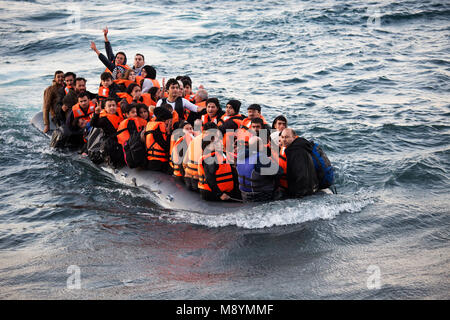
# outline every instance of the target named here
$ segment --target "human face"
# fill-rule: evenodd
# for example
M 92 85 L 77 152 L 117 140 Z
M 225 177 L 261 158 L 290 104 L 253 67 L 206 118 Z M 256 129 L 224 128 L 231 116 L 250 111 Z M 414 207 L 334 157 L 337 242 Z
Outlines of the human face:
M 179 80 L 179 96 L 183 97 L 185 96 L 184 92 L 184 88 L 182 84 L 182 82 L 181 84 Z
M 71 87 L 72 87 L 74 83 L 74 79 L 75 80 L 73 76 L 69 76 L 65 78 L 65 80 L 66 86 Z
M 115 101 L 107 101 L 105 105 L 105 109 L 106 113 L 111 114 L 115 114 L 117 110 L 117 105 Z
M 251 125 L 251 129 L 255 132 L 257 132 L 261 130 L 262 129 L 261 124 L 257 123 L 252 123 Z
M 144 119 L 147 120 L 148 120 L 149 116 L 149 114 L 148 110 L 144 108 L 140 108 L 139 111 L 139 117 Z
M 227 104 L 226 107 L 226 114 L 227 116 L 231 116 L 235 115 L 235 112 L 233 108 L 230 104 Z
M 131 95 L 133 98 L 133 100 L 136 100 L 140 98 L 141 96 L 141 88 L 139 86 L 135 86 L 132 91 L 131 94 Z
M 109 78 L 105 80 L 101 80 L 101 83 L 103 87 L 108 88 L 113 82 L 114 81 L 110 78 Z
M 87 96 L 82 97 L 78 98 L 78 102 L 81 108 L 85 110 L 88 109 L 89 105 L 89 100 Z
M 125 60 L 125 56 L 121 54 L 117 54 L 115 60 L 115 65 L 123 65 Z
M 188 124 L 183 127 L 183 132 L 186 134 L 194 134 L 194 132 L 193 128 L 191 124 Z
M 147 73 L 145 69 L 142 69 L 141 72 L 141 76 L 145 78 L 147 77 Z
M 132 108 L 127 114 L 127 118 L 130 118 L 137 117 L 137 112 L 136 108 Z
M 281 120 L 277 120 L 274 126 L 277 131 L 282 132 L 286 127 L 286 122 L 285 122 Z
M 248 110 L 248 118 L 251 120 L 255 118 L 259 118 L 260 116 L 260 112 L 256 110 L 252 109 L 248 109 L 247 112 Z
M 62 73 L 60 73 L 56 75 L 54 79 L 57 84 L 59 85 L 63 85 L 64 79 L 64 74 Z
M 288 147 L 294 140 L 294 136 L 292 134 L 290 130 L 288 130 L 284 129 L 280 137 L 280 145 L 284 147 Z
M 79 118 L 78 121 L 78 126 L 83 129 L 87 126 L 88 121 L 82 118 Z
M 209 117 L 214 117 L 216 114 L 218 110 L 218 109 L 215 103 L 211 102 L 209 102 L 206 107 L 207 113 Z
M 178 83 L 176 84 L 171 84 L 169 87 L 169 88 L 168 92 L 171 97 L 177 97 L 179 93 L 179 85 Z
M 86 82 L 81 80 L 77 81 L 76 80 L 75 89 L 77 93 L 78 91 L 78 93 L 86 91 Z
M 143 57 L 140 55 L 136 55 L 134 59 L 134 66 L 137 68 L 139 68 L 143 66 L 145 62 Z
M 192 89 L 190 85 L 188 84 L 187 83 L 184 87 L 185 96 L 187 95 L 191 95 L 192 93 Z
M 131 71 L 129 74 L 127 81 L 128 80 L 135 81 L 136 79 L 136 75 L 134 71 Z

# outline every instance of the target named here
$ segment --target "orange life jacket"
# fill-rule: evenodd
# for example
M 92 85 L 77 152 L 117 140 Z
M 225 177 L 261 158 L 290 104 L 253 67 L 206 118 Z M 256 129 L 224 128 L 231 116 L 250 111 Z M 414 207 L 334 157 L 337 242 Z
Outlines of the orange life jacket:
M 185 170 L 185 177 L 194 179 L 198 181 L 198 162 L 202 155 L 202 140 L 204 136 L 203 133 L 196 137 L 189 143 L 187 151 L 185 157 L 183 161 L 183 166 Z
M 99 100 L 103 100 L 109 97 L 109 89 L 108 87 L 100 86 L 98 92 L 98 94 Z
M 213 123 L 217 124 L 219 119 L 217 116 L 218 115 L 214 116 L 216 117 L 210 118 L 208 114 L 205 114 L 201 116 L 202 125 L 204 125 L 209 122 L 215 122 Z
M 204 101 L 202 101 L 198 103 L 196 103 L 194 104 L 200 107 L 206 107 L 206 100 Z
M 243 116 L 240 114 L 236 114 L 232 116 L 229 116 L 225 114 L 223 114 L 219 121 L 219 125 L 221 125 L 225 123 L 226 121 L 230 120 L 234 122 L 237 126 L 238 129 L 241 125 L 243 121 Z
M 124 68 L 126 70 L 130 68 L 128 65 L 122 65 L 119 64 L 115 66 L 120 66 Z M 112 71 L 110 71 L 107 67 L 104 72 L 112 73 Z
M 75 119 L 79 118 L 83 118 L 85 120 L 90 121 L 95 110 L 96 104 L 90 100 L 88 110 L 85 112 L 79 105 L 79 103 L 75 104 L 72 108 L 72 111 Z
M 73 91 L 73 87 L 70 86 L 66 86 L 64 89 L 66 96 L 70 91 L 71 88 Z
M 165 162 L 169 162 L 169 154 L 155 141 L 154 134 L 157 130 L 161 132 L 164 140 L 167 140 L 168 136 L 166 130 L 164 122 L 160 121 L 153 122 L 148 122 L 146 129 L 146 138 L 147 158 L 149 161 L 154 160 Z
M 158 81 L 158 80 L 155 79 L 145 78 L 142 76 L 138 76 L 137 74 L 136 78 L 136 82 L 141 88 L 142 86 L 142 80 L 147 79 L 151 81 L 154 87 L 160 88 L 161 87 Z
M 138 103 L 142 103 L 146 105 L 147 107 L 151 105 L 152 100 L 150 94 L 146 93 L 142 93 L 144 94 L 141 94 L 141 98 L 136 102 Z M 128 103 L 129 104 L 133 103 L 133 97 L 127 93 L 125 92 L 118 92 L 117 95 L 121 98 L 125 98 Z
M 232 170 L 230 164 L 227 163 L 224 155 L 220 153 L 212 152 L 212 153 L 202 156 L 199 161 L 198 170 L 199 179 L 198 184 L 198 188 L 203 190 L 212 191 L 206 180 L 205 172 L 203 165 L 206 159 L 212 157 L 217 158 L 213 161 L 218 164 L 218 168 L 215 173 L 216 182 L 219 189 L 223 192 L 229 192 L 233 191 L 234 186 Z
M 287 175 L 286 177 L 287 171 L 287 160 L 285 150 L 286 149 L 285 147 L 281 147 L 280 150 L 280 152 L 278 156 L 278 162 L 279 166 L 283 169 L 283 174 L 280 179 L 280 186 L 286 189 L 288 188 L 287 179 Z
M 124 85 L 127 89 L 129 85 L 133 83 L 135 83 L 135 82 L 131 80 L 121 79 L 117 79 L 112 81 L 118 85 L 123 84 L 124 84 Z
M 171 142 L 171 147 L 170 151 L 171 157 L 171 165 L 173 169 L 173 175 L 176 176 L 181 177 L 183 176 L 182 171 L 182 166 L 183 158 L 180 158 L 180 152 L 181 144 L 184 140 L 185 142 L 188 147 L 193 138 L 193 135 L 189 134 L 185 134 L 185 135 L 179 138 L 174 142 L 172 143 L 173 139 Z M 185 153 L 187 150 L 186 148 Z
M 120 124 L 123 120 L 123 117 L 119 107 L 118 110 L 116 113 L 117 114 L 109 114 L 104 110 L 102 110 L 99 116 L 100 118 L 104 117 L 108 118 L 109 122 L 113 125 L 116 130 L 117 130 Z
M 118 133 L 117 137 L 118 141 L 122 146 L 127 142 L 130 137 L 130 133 L 128 131 L 128 121 L 134 121 L 138 132 L 141 132 L 145 127 L 147 123 L 147 121 L 139 117 L 134 117 L 132 118 L 128 118 L 120 122 L 118 129 L 117 128 Z

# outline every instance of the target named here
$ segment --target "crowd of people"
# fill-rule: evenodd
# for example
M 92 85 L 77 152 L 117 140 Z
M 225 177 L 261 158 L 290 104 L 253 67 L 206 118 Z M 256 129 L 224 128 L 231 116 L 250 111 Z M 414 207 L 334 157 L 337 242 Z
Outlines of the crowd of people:
M 106 28 L 104 32 L 106 56 L 99 51 L 93 41 L 90 46 L 107 69 L 101 74 L 98 92 L 93 93 L 86 90 L 86 80 L 72 72 L 56 71 L 52 84 L 44 92 L 43 114 L 44 132 L 50 131 L 50 120 L 57 128 L 52 135 L 52 147 L 77 147 L 95 163 L 106 162 L 116 168 L 124 166 L 164 172 L 183 182 L 191 190 L 199 192 L 202 199 L 210 201 L 264 201 L 292 197 L 301 197 L 312 194 L 331 185 L 333 176 L 332 167 L 323 151 L 313 142 L 297 136 L 283 115 L 277 116 L 270 125 L 262 114 L 262 108 L 258 103 L 247 106 L 247 115 L 241 114 L 241 101 L 234 99 L 228 100 L 223 111 L 219 99 L 211 96 L 201 84 L 195 93 L 190 76 L 178 76 L 160 84 L 156 77 L 156 68 L 145 64 L 144 54 L 136 53 L 132 67 L 127 65 L 127 55 L 123 52 L 113 53 Z

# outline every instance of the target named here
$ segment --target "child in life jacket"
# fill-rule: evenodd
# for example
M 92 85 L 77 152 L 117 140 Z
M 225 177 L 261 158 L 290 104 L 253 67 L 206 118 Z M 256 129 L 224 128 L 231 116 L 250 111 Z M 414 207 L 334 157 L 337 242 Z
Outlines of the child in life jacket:
M 117 140 L 123 147 L 130 137 L 130 134 L 128 130 L 128 121 L 134 121 L 136 128 L 138 132 L 143 134 L 143 129 L 144 131 L 147 121 L 137 116 L 136 104 L 127 105 L 127 109 L 125 111 L 124 116 L 125 120 L 120 123 L 117 132 Z
M 117 102 L 112 98 L 108 98 L 103 101 L 104 105 L 103 111 L 100 106 L 95 107 L 95 112 L 91 120 L 91 126 L 93 127 L 102 128 L 105 136 L 110 137 L 116 137 L 119 124 L 123 121 L 123 117 L 119 107 L 117 109 Z
M 120 99 L 117 94 L 117 92 L 121 92 L 117 84 L 113 82 L 113 78 L 110 72 L 103 72 L 101 75 L 101 84 L 98 91 L 98 99 L 101 101 L 106 99 L 107 98 L 112 98 L 116 100 L 117 102 L 121 100 Z

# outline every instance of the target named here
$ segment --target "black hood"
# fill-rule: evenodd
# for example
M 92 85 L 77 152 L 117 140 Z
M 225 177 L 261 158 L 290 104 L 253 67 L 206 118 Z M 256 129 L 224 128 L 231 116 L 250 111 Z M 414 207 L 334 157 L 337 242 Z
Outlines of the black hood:
M 292 151 L 294 150 L 303 149 L 311 153 L 313 149 L 313 144 L 309 141 L 303 138 L 298 137 L 286 148 L 286 152 Z

